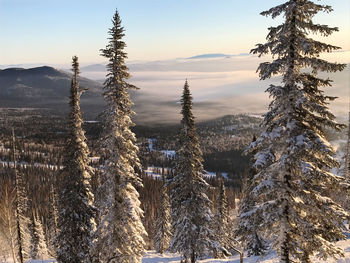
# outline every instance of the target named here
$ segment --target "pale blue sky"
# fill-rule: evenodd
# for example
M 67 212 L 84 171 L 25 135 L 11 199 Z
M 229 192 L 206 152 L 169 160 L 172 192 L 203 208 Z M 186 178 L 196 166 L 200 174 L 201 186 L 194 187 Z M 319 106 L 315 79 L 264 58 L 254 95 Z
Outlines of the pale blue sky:
M 234 54 L 248 52 L 257 43 L 263 42 L 267 33 L 267 27 L 277 23 L 271 19 L 260 16 L 260 12 L 285 1 L 281 0 L 152 0 L 12 0 L 0 0 L 0 65 L 9 64 L 34 63 L 63 64 L 69 63 L 71 56 L 77 54 L 83 64 L 100 62 L 105 60 L 99 56 L 99 50 L 106 45 L 107 32 L 111 24 L 111 19 L 116 8 L 120 11 L 126 33 L 127 50 L 130 60 L 159 60 L 190 56 L 206 53 L 221 53 Z M 329 15 L 325 14 L 316 18 L 317 22 L 339 27 L 341 31 L 326 41 L 342 46 L 346 50 L 350 49 L 350 0 L 323 0 L 319 3 L 332 5 L 335 11 Z

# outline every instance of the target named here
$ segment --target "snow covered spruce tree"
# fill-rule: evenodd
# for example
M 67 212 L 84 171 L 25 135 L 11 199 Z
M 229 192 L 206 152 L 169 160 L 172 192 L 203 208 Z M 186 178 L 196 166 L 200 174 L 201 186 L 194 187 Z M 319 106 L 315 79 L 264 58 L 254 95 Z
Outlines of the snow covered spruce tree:
M 165 183 L 163 183 L 162 192 L 160 198 L 160 206 L 158 210 L 156 225 L 155 227 L 156 231 L 154 243 L 155 245 L 155 250 L 159 253 L 163 254 L 168 248 L 169 246 L 172 233 L 171 232 L 171 211 L 170 202 Z M 163 181 L 165 181 L 164 178 L 163 176 Z
M 128 90 L 137 88 L 126 81 L 130 76 L 125 61 L 127 54 L 123 51 L 126 45 L 122 39 L 124 36 L 124 29 L 121 25 L 121 20 L 117 10 L 112 20 L 113 26 L 109 31 L 109 42 L 105 49 L 102 49 L 102 56 L 106 57 L 109 61 L 107 68 L 109 72 L 104 83 L 104 97 L 107 103 L 108 107 L 104 114 L 104 136 L 101 141 L 102 147 L 106 155 L 105 169 L 102 178 L 101 186 L 99 190 L 100 194 L 105 200 L 98 200 L 101 205 L 99 219 L 99 223 L 96 235 L 96 241 L 94 246 L 95 256 L 101 262 L 135 263 L 141 262 L 145 244 L 143 237 L 146 233 L 141 220 L 143 216 L 143 212 L 140 207 L 139 195 L 135 187 L 141 187 L 142 183 L 138 174 L 141 170 L 141 166 L 137 154 L 139 148 L 135 145 L 136 139 L 134 133 L 131 132 L 130 127 L 134 125 L 130 117 L 135 113 L 131 109 L 132 104 Z
M 218 221 L 220 224 L 220 229 L 222 226 L 223 230 L 227 225 L 228 220 L 229 222 L 229 216 L 228 205 L 225 187 L 223 178 L 220 178 L 219 181 L 219 194 L 217 198 L 217 215 Z
M 23 263 L 26 260 L 30 258 L 30 245 L 31 237 L 29 229 L 30 220 L 27 215 L 28 211 L 28 201 L 27 197 L 28 195 L 24 180 L 22 173 L 17 173 L 16 177 L 16 188 L 17 196 L 16 201 L 17 207 L 16 211 L 17 231 L 17 242 L 18 256 L 19 262 Z
M 16 193 L 14 189 L 12 184 L 12 180 L 8 177 L 0 181 L 1 186 L 0 197 L 0 234 L 6 241 L 7 245 L 4 246 L 1 244 L 6 251 L 7 247 L 10 255 L 11 253 L 11 258 L 12 262 L 16 262 L 17 258 L 17 231 L 16 212 L 15 214 L 16 208 Z
M 28 193 L 25 179 L 23 174 L 17 170 L 17 162 L 16 139 L 14 129 L 12 129 L 13 150 L 12 152 L 14 165 L 14 169 L 16 200 L 16 214 L 17 236 L 16 234 L 17 242 L 17 257 L 19 262 L 22 263 L 26 260 L 30 258 L 30 242 L 31 238 L 29 228 L 30 220 L 27 215 L 28 213 Z
M 216 201 L 217 205 L 215 220 L 215 224 L 214 228 L 216 232 L 217 239 L 221 245 L 226 250 L 220 250 L 216 251 L 215 257 L 219 258 L 224 257 L 229 255 L 228 251 L 232 249 L 236 244 L 237 246 L 237 241 L 233 239 L 233 234 L 230 228 L 231 222 L 229 214 L 229 210 L 224 181 L 224 180 L 221 176 L 219 179 L 219 193 Z
M 328 110 L 328 102 L 335 97 L 325 96 L 321 88 L 331 86 L 331 80 L 318 78 L 317 71 L 335 72 L 344 69 L 344 64 L 331 63 L 319 58 L 320 52 L 329 52 L 340 48 L 308 38 L 308 33 L 318 33 L 325 37 L 339 29 L 313 23 L 311 18 L 320 11 L 327 12 L 333 11 L 330 6 L 320 5 L 308 0 L 290 0 L 265 12 L 261 15 L 276 17 L 283 14 L 284 22 L 276 27 L 270 27 L 266 44 L 258 44 L 252 53 L 262 55 L 270 52 L 275 60 L 261 64 L 258 68 L 262 81 L 278 74 L 282 76 L 281 85 L 271 85 L 267 90 L 272 98 L 269 108 L 269 112 L 265 115 L 263 123 L 265 130 L 257 140 L 249 146 L 252 150 L 257 149 L 255 166 L 258 170 L 254 178 L 256 185 L 252 191 L 258 203 L 250 210 L 240 214 L 241 224 L 251 225 L 261 233 L 266 232 L 273 241 L 272 246 L 277 249 L 281 262 L 311 262 L 310 257 L 314 255 L 323 258 L 343 254 L 342 250 L 334 246 L 333 241 L 344 238 L 342 233 L 343 221 L 347 214 L 341 207 L 324 193 L 330 191 L 336 191 L 343 179 L 329 172 L 331 168 L 338 165 L 334 157 L 334 150 L 325 137 L 325 128 L 340 129 L 344 126 L 335 123 L 335 116 Z M 262 219 L 259 223 L 256 218 Z
M 170 246 L 170 250 L 174 252 L 180 252 L 186 262 L 194 263 L 198 257 L 213 253 L 221 247 L 217 241 L 212 228 L 213 216 L 210 209 L 211 203 L 206 194 L 209 186 L 202 177 L 203 170 L 202 161 L 203 161 L 194 121 L 194 117 L 192 113 L 192 99 L 187 81 L 186 80 L 184 87 L 183 93 L 181 101 L 182 107 L 182 126 L 179 137 L 179 148 L 177 152 L 177 163 L 175 169 L 175 175 L 169 180 L 171 192 L 170 196 L 172 209 L 172 223 L 173 235 Z
M 249 256 L 257 256 L 265 254 L 268 248 L 266 243 L 261 237 L 255 225 L 260 224 L 262 215 L 257 215 L 252 219 L 256 220 L 252 224 L 250 220 L 247 225 L 246 219 L 247 213 L 253 209 L 256 205 L 257 201 L 255 196 L 253 190 L 257 183 L 254 179 L 254 177 L 258 170 L 254 166 L 255 161 L 254 156 L 256 154 L 256 150 L 252 150 L 249 165 L 249 169 L 244 180 L 243 187 L 243 195 L 240 203 L 238 221 L 235 234 L 241 242 L 245 243 L 245 250 Z M 256 142 L 256 138 L 254 136 L 252 143 Z
M 31 249 L 30 253 L 32 259 L 47 259 L 48 255 L 49 255 L 46 243 L 46 241 L 42 224 L 35 214 L 34 213 L 32 217 L 31 230 L 31 237 L 32 235 L 31 244 Z
M 50 188 L 49 197 L 50 205 L 48 209 L 47 227 L 46 231 L 46 235 L 47 245 L 49 253 L 50 256 L 55 258 L 56 256 L 56 237 L 58 230 L 57 228 L 58 220 L 57 197 L 55 183 L 55 177 L 57 176 L 53 176 L 50 181 Z
M 94 199 L 90 184 L 92 169 L 89 165 L 89 151 L 84 132 L 82 128 L 82 117 L 80 109 L 80 98 L 82 91 L 79 87 L 79 67 L 78 58 L 74 55 L 72 65 L 73 77 L 71 85 L 70 96 L 69 134 L 66 145 L 64 161 L 64 166 L 61 177 L 60 188 L 58 195 L 58 233 L 56 242 L 57 248 L 57 260 L 62 263 L 81 262 L 89 262 L 90 258 L 89 250 L 92 240 L 92 236 L 95 226 L 94 220 L 95 216 L 95 209 L 93 205 Z

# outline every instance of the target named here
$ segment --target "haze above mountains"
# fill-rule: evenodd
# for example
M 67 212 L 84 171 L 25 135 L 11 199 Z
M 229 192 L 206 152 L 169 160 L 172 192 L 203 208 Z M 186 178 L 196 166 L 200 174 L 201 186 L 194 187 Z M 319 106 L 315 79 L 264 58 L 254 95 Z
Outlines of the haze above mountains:
M 179 100 L 185 79 L 188 79 L 194 99 L 194 112 L 197 119 L 202 120 L 210 119 L 230 114 L 245 113 L 263 113 L 267 111 L 269 99 L 264 91 L 270 83 L 277 84 L 280 79 L 276 78 L 261 82 L 256 72 L 257 65 L 265 60 L 246 54 L 235 55 L 217 54 L 205 54 L 189 58 L 158 61 L 139 61 L 127 63 L 133 77 L 129 81 L 141 89 L 131 94 L 135 104 L 134 109 L 136 113 L 135 121 L 142 124 L 155 122 L 160 123 L 167 123 L 178 122 L 180 118 L 180 111 Z M 56 113 L 66 113 L 68 109 L 69 90 L 71 79 L 68 67 L 63 66 L 64 70 L 44 66 L 29 69 L 15 68 L 0 70 L 0 99 L 1 107 L 29 107 L 54 109 Z M 102 83 L 106 73 L 104 64 L 93 64 L 81 66 L 81 86 L 90 89 L 82 95 L 82 108 L 85 113 L 85 118 L 94 119 L 104 109 L 104 102 L 102 96 Z M 331 109 L 340 117 L 347 116 L 348 108 L 348 90 L 350 83 L 350 64 L 344 71 L 333 74 L 321 74 L 322 77 L 334 79 L 333 88 L 325 90 L 326 94 L 339 97 L 336 101 L 331 103 Z

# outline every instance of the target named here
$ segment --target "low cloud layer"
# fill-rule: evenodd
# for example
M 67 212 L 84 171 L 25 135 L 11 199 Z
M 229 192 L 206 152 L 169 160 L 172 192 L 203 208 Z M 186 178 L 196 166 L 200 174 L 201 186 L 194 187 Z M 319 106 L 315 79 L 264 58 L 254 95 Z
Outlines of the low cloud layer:
M 180 59 L 150 62 L 135 62 L 128 64 L 132 75 L 131 82 L 140 88 L 135 94 L 135 110 L 137 114 L 137 122 L 177 122 L 180 118 L 180 99 L 185 79 L 188 79 L 190 87 L 194 100 L 194 112 L 197 119 L 202 120 L 209 119 L 229 114 L 244 113 L 255 113 L 260 114 L 267 111 L 269 100 L 268 95 L 264 92 L 271 83 L 278 84 L 278 78 L 263 81 L 259 81 L 259 77 L 256 71 L 257 66 L 265 59 L 254 56 L 235 56 L 233 57 L 225 57 L 205 59 Z M 334 80 L 333 87 L 325 91 L 327 95 L 336 96 L 340 98 L 331 104 L 331 109 L 339 116 L 348 114 L 348 107 L 350 79 L 350 70 L 349 66 L 342 72 L 331 74 L 321 74 L 322 77 L 328 77 Z M 89 78 L 100 80 L 105 77 L 104 65 L 94 65 L 82 69 L 82 75 Z M 350 51 L 327 54 L 326 58 L 333 61 L 348 63 Z

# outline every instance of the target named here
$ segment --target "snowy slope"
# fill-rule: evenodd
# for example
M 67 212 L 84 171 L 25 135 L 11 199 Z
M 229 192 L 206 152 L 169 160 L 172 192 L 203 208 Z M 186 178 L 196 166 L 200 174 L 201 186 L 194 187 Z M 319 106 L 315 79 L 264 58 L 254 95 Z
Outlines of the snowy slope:
M 159 254 L 154 251 L 148 251 L 143 258 L 142 263 L 180 263 L 180 255 L 167 253 L 163 255 Z M 345 257 L 341 259 L 335 260 L 332 259 L 322 260 L 315 258 L 311 262 L 326 263 L 350 263 L 350 239 L 337 242 L 338 246 L 344 248 L 345 252 Z M 245 257 L 243 263 L 278 263 L 279 261 L 275 253 L 272 253 L 264 257 L 248 257 L 250 258 Z M 227 262 L 234 263 L 240 263 L 239 254 L 226 259 L 207 259 L 199 260 L 198 263 L 229 263 Z
M 180 263 L 180 256 L 177 254 L 166 253 L 162 255 L 157 253 L 154 251 L 147 251 L 143 258 L 142 263 Z M 317 263 L 350 263 L 350 240 L 346 240 L 344 241 L 339 241 L 337 246 L 344 248 L 345 253 L 345 257 L 341 259 L 335 260 L 334 259 L 322 260 L 315 258 L 311 261 Z M 278 263 L 279 261 L 275 253 L 272 253 L 264 257 L 248 257 L 250 258 L 245 257 L 243 263 Z M 239 256 L 240 255 L 236 255 L 226 259 L 210 259 L 212 258 L 200 260 L 199 259 L 198 263 L 240 263 Z M 52 263 L 57 261 L 52 260 L 34 260 L 28 261 L 25 263 Z
M 142 263 L 180 263 L 180 255 L 176 254 L 166 253 L 162 255 L 157 253 L 154 251 L 147 251 L 143 258 Z M 314 263 L 350 263 L 350 235 L 348 235 L 348 238 L 349 239 L 337 242 L 338 246 L 344 249 L 345 254 L 344 258 L 337 259 L 333 259 L 321 260 L 317 258 L 313 258 L 312 261 Z M 275 253 L 271 253 L 264 257 L 248 257 L 250 258 L 245 257 L 243 263 L 278 263 L 279 261 Z M 230 258 L 224 259 L 214 259 L 210 258 L 197 261 L 199 263 L 240 263 L 239 255 L 235 255 Z M 48 260 L 34 260 L 28 261 L 25 263 L 52 263 L 57 262 L 52 259 Z M 6 263 L 11 263 L 11 261 L 7 261 Z
M 146 251 L 148 252 L 144 255 L 142 263 L 180 263 L 180 255 L 176 254 L 167 253 L 163 255 L 159 254 L 154 251 Z M 337 242 L 337 246 L 343 248 L 345 253 L 345 257 L 338 259 L 332 259 L 322 260 L 317 258 L 313 258 L 311 262 L 318 263 L 350 263 L 350 235 L 347 240 Z M 245 257 L 243 263 L 278 263 L 279 261 L 275 252 L 273 252 L 264 257 Z M 226 259 L 207 259 L 199 260 L 198 263 L 222 263 L 226 262 L 235 263 L 240 263 L 239 255 L 235 255 L 230 258 Z

